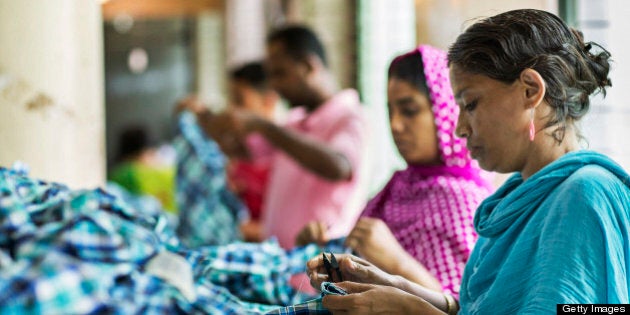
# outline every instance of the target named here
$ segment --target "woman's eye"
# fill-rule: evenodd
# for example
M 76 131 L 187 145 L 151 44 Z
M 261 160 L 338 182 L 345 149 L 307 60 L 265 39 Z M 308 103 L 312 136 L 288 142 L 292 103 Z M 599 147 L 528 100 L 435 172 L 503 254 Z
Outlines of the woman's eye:
M 473 101 L 464 105 L 464 110 L 469 111 L 469 112 L 473 110 L 474 110 L 477 105 L 477 100 Z
M 411 108 L 403 108 L 401 111 L 401 113 L 405 116 L 413 116 L 417 114 L 420 110 L 419 108 L 415 107 Z

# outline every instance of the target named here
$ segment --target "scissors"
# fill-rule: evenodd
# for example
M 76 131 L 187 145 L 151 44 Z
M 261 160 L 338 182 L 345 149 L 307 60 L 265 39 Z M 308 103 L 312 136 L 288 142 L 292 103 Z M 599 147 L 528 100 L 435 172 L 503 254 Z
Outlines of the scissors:
M 342 282 L 343 280 L 339 265 L 334 255 L 335 254 L 330 253 L 330 260 L 326 257 L 326 253 L 322 253 L 324 265 L 328 275 L 329 281 L 334 282 L 333 279 L 333 270 L 334 270 L 337 276 L 338 280 L 337 282 Z

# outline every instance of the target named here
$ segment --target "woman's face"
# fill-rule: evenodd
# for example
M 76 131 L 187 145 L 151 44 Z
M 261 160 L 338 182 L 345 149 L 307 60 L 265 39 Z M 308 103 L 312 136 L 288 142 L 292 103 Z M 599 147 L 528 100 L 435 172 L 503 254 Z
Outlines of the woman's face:
M 506 173 L 522 170 L 525 163 L 527 150 L 530 143 L 528 136 L 529 117 L 524 101 L 525 92 L 518 80 L 510 84 L 495 80 L 483 75 L 467 73 L 455 64 L 450 66 L 450 77 L 455 99 L 460 108 L 456 131 L 457 135 L 467 139 L 467 146 L 472 158 L 476 159 L 484 170 Z
M 410 83 L 406 81 L 395 78 L 391 78 L 388 83 L 388 105 L 390 125 L 393 138 L 398 150 L 405 161 L 409 164 L 426 164 L 431 165 L 440 163 L 440 159 L 436 129 L 431 103 L 427 95 L 423 94 Z

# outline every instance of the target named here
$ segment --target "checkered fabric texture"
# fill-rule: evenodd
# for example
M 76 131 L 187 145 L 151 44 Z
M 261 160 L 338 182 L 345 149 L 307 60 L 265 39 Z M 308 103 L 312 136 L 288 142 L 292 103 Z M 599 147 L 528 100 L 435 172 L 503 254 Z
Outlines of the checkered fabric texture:
M 279 305 L 290 305 L 302 302 L 315 297 L 299 292 L 289 285 L 289 279 L 293 275 L 305 272 L 305 265 L 308 260 L 326 251 L 343 252 L 342 242 L 330 242 L 323 249 L 314 243 L 288 251 L 281 248 L 275 240 L 269 240 L 260 244 L 252 243 L 234 243 L 222 246 L 202 247 L 183 253 L 192 266 L 195 277 L 204 278 L 211 282 L 227 289 L 233 294 L 247 301 Z M 306 286 L 310 285 L 307 281 Z
M 208 245 L 221 245 L 242 239 L 238 224 L 248 216 L 247 208 L 227 187 L 225 169 L 226 159 L 216 143 L 205 135 L 197 123 L 194 115 L 189 112 L 184 112 L 179 116 L 178 127 L 178 134 L 174 140 L 173 144 L 177 153 L 176 197 L 177 201 L 177 206 L 180 212 L 177 233 L 183 244 L 191 248 Z
M 158 208 L 134 208 L 143 203 L 122 192 L 111 193 L 102 189 L 73 191 L 62 185 L 31 179 L 25 174 L 0 167 L 0 313 L 36 313 L 69 314 L 113 313 L 128 314 L 260 314 L 277 309 L 281 306 L 300 303 L 312 298 L 299 293 L 287 283 L 290 276 L 304 271 L 305 261 L 321 253 L 322 248 L 311 245 L 284 252 L 273 239 L 260 244 L 236 243 L 220 246 L 207 246 L 191 249 L 180 244 L 169 221 Z M 196 299 L 189 301 L 176 286 L 145 271 L 146 263 L 163 250 L 181 255 L 191 266 Z M 325 250 L 337 252 L 344 251 L 340 243 L 331 243 Z
M 323 307 L 321 299 L 326 295 L 348 295 L 345 291 L 339 288 L 333 283 L 327 282 L 323 282 L 321 286 L 321 296 L 318 298 L 304 302 L 299 304 L 275 309 L 267 313 L 268 314 L 292 315 L 299 314 L 307 315 L 308 314 L 318 314 L 327 315 L 331 314 L 327 309 Z

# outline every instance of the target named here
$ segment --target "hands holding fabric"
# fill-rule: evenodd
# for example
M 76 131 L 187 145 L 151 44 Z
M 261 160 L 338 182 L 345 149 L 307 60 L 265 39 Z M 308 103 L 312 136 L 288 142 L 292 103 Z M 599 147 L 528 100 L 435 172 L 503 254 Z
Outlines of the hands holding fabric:
M 212 112 L 195 96 L 189 96 L 179 101 L 176 106 L 175 111 L 177 113 L 186 110 L 190 111 L 196 115 L 198 123 L 207 135 L 218 143 L 224 153 L 229 156 L 238 157 L 247 157 L 248 155 L 244 142 L 246 136 L 260 127 L 265 119 L 250 111 L 241 109 L 232 109 L 216 114 Z
M 343 279 L 354 282 L 360 283 L 386 285 L 392 286 L 396 282 L 398 277 L 389 274 L 381 270 L 369 262 L 361 258 L 347 254 L 335 254 Z M 323 258 L 320 256 L 312 259 L 307 262 L 307 273 L 310 279 L 311 285 L 315 288 L 320 288 L 322 282 L 334 282 L 339 279 L 329 279 L 327 272 L 324 266 Z
M 343 277 L 346 281 L 335 284 L 350 294 L 343 296 L 325 296 L 322 301 L 324 307 L 328 308 L 334 314 L 444 314 L 421 297 L 402 291 L 408 282 L 401 277 L 391 275 L 381 270 L 367 261 L 352 255 L 335 254 Z M 307 262 L 307 272 L 314 288 L 320 288 L 323 281 L 335 281 L 337 279 L 329 279 L 324 266 L 323 259 L 320 255 Z

